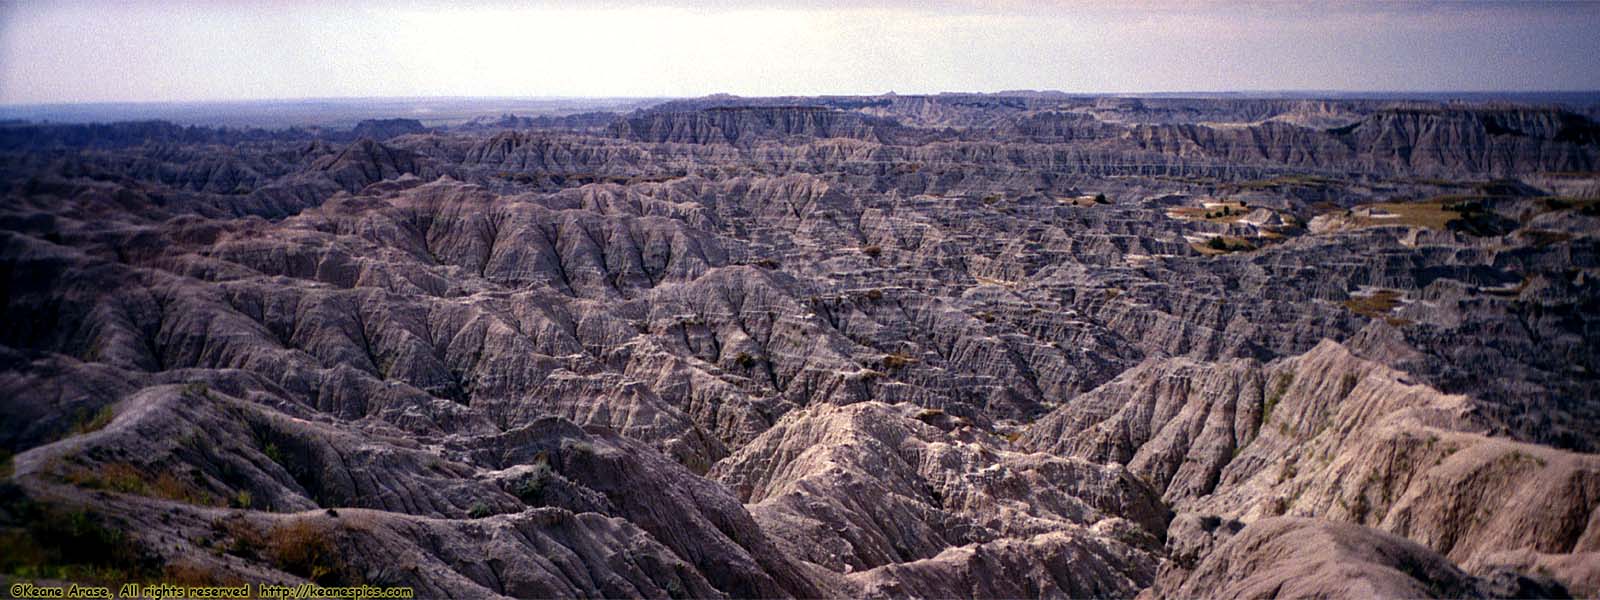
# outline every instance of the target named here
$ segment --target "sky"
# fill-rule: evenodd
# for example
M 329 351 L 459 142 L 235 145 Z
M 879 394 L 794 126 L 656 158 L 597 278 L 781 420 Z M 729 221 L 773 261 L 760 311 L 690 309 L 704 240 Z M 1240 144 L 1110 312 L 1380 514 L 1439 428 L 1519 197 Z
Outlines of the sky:
M 643 2 L 630 0 L 514 2 L 216 0 L 205 2 L 0 0 L 0 104 L 441 96 L 571 97 L 677 97 L 729 93 L 745 96 L 904 93 L 1031 89 L 1107 93 L 1207 91 L 1600 91 L 1600 2 L 1531 3 L 1107 2 L 797 0 Z

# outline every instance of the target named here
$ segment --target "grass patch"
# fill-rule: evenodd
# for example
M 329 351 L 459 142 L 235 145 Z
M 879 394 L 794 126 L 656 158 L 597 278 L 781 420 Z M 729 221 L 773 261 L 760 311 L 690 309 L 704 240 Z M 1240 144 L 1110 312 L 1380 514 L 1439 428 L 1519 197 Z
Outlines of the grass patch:
M 1267 190 L 1288 187 L 1327 187 L 1338 183 L 1330 178 L 1307 175 L 1287 175 L 1266 179 L 1252 180 L 1236 183 L 1224 184 L 1221 188 L 1233 191 L 1254 190 Z
M 217 570 L 184 560 L 180 560 L 163 566 L 160 582 L 187 587 L 201 586 L 210 587 L 239 587 L 249 583 L 235 576 Z
M 1202 254 L 1212 256 L 1240 252 L 1254 251 L 1258 247 L 1252 242 L 1243 238 L 1231 236 L 1217 236 L 1211 238 L 1204 243 L 1190 243 L 1191 248 Z
M 203 506 L 225 506 L 225 502 L 213 494 L 197 487 L 195 483 L 182 481 L 170 472 L 163 472 L 152 480 L 143 471 L 131 464 L 123 462 L 101 463 L 97 468 L 78 467 L 68 471 L 61 477 L 68 483 L 81 487 L 176 501 Z
M 1565 197 L 1551 197 L 1543 199 L 1545 212 L 1551 212 L 1563 210 L 1576 210 L 1581 214 L 1588 216 L 1596 216 L 1600 211 L 1600 199 L 1589 199 Z
M 1421 201 L 1404 201 L 1364 204 L 1344 213 L 1344 218 L 1356 227 L 1403 226 L 1441 230 L 1459 230 L 1472 235 L 1482 236 L 1503 234 L 1514 228 L 1514 224 L 1486 209 L 1486 203 L 1496 197 L 1481 195 L 1444 195 Z
M 1195 221 L 1206 221 L 1216 223 L 1231 223 L 1236 222 L 1249 213 L 1250 209 L 1246 203 L 1237 201 L 1225 201 L 1221 202 L 1210 202 L 1205 206 L 1190 206 L 1167 209 L 1168 216 L 1172 218 Z
M 276 568 L 301 577 L 320 585 L 344 583 L 355 583 L 344 578 L 347 569 L 337 548 L 331 528 L 310 518 L 299 518 L 273 528 L 267 542 L 266 554 Z
M 905 352 L 898 351 L 882 357 L 881 363 L 884 371 L 889 371 L 901 369 L 917 362 L 916 358 Z
M 1460 212 L 1446 209 L 1443 203 L 1438 201 L 1427 201 L 1423 202 L 1395 202 L 1361 205 L 1351 212 L 1357 226 L 1370 227 L 1390 225 L 1401 225 L 1439 230 L 1446 230 L 1450 222 L 1460 218 Z
M 1374 318 L 1386 318 L 1393 308 L 1400 304 L 1400 293 L 1389 290 L 1381 290 L 1366 296 L 1353 296 L 1342 303 L 1345 308 L 1359 315 Z
M 8 518 L 0 526 L 0 573 L 20 579 L 52 579 L 85 583 L 110 583 L 146 579 L 157 575 L 156 562 L 142 551 L 138 543 L 121 530 L 111 526 L 106 518 L 91 511 L 41 505 L 26 497 L 20 488 L 7 485 L 0 493 L 0 514 Z
M 1516 466 L 1524 463 L 1536 466 L 1541 468 L 1546 466 L 1546 461 L 1543 459 L 1524 452 L 1520 450 L 1513 450 L 1496 458 L 1496 462 L 1502 462 Z
M 79 412 L 72 430 L 74 434 L 85 434 L 100 430 L 110 424 L 116 415 L 112 405 L 107 405 L 94 412 L 83 410 Z
M 480 519 L 488 517 L 494 514 L 493 510 L 485 503 L 480 501 L 475 503 L 468 509 L 468 517 L 474 519 Z
M 211 399 L 210 389 L 207 383 L 201 382 L 192 382 L 184 385 L 184 393 L 189 396 L 198 398 Z
M 1057 202 L 1061 204 L 1069 204 L 1078 207 L 1092 207 L 1096 205 L 1107 205 L 1112 203 L 1103 192 L 1095 195 L 1083 195 L 1072 197 L 1063 197 L 1057 198 Z
M 197 545 L 206 546 L 211 545 L 217 550 L 236 556 L 251 560 L 259 560 L 267 545 L 267 537 L 241 516 L 236 515 L 225 518 L 214 520 L 210 526 L 217 539 L 205 538 L 196 541 Z
M 143 472 L 127 463 L 104 463 L 94 469 L 79 467 L 68 471 L 62 476 L 67 482 L 80 487 L 141 495 L 148 495 L 148 486 Z
M 1575 236 L 1565 232 L 1541 230 L 1526 230 L 1523 233 L 1535 247 L 1547 247 L 1556 244 L 1572 240 Z

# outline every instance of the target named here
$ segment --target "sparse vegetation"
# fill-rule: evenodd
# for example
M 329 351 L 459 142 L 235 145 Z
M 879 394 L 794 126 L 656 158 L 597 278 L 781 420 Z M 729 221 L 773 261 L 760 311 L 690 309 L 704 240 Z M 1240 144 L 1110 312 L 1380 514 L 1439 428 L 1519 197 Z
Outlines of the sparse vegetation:
M 1265 190 L 1286 187 L 1328 187 L 1338 185 L 1336 181 L 1328 178 L 1308 175 L 1288 175 L 1265 179 L 1253 180 L 1222 185 L 1222 189 L 1233 193 L 1246 190 Z
M 21 579 L 51 579 L 102 584 L 149 578 L 157 575 L 156 560 L 144 553 L 137 542 L 98 513 L 85 510 L 37 503 L 27 497 L 15 486 L 0 483 L 0 505 L 4 506 L 7 519 L 0 527 L 0 574 Z
M 1470 195 L 1448 195 L 1415 201 L 1397 201 L 1359 205 L 1352 210 L 1345 211 L 1345 219 L 1357 227 L 1373 227 L 1391 225 L 1399 225 L 1439 230 L 1460 230 L 1466 233 L 1479 236 L 1504 234 L 1511 228 L 1503 220 L 1485 207 L 1491 197 Z
M 884 356 L 881 362 L 883 370 L 890 371 L 902 369 L 918 361 L 908 353 L 898 351 Z
M 1291 506 L 1291 502 L 1289 498 L 1281 496 L 1277 496 L 1268 501 L 1265 510 L 1269 515 L 1276 516 L 1280 516 L 1286 514 Z
M 757 363 L 757 359 L 748 353 L 743 352 L 739 352 L 735 357 L 734 361 L 740 368 L 748 370 L 754 367 Z
M 1416 100 L 1123 98 L 1016 92 L 1008 94 L 598 102 L 493 102 L 537 117 L 454 119 L 472 110 L 452 99 L 429 114 L 425 133 L 368 136 L 350 106 L 313 126 L 238 130 L 167 125 L 6 124 L 8 257 L 6 386 L 14 405 L 0 458 L 0 574 L 68 581 L 110 576 L 207 584 L 234 576 L 264 583 L 397 583 L 429 595 L 816 596 L 878 591 L 940 597 L 1041 590 L 985 582 L 1041 574 L 1045 594 L 1134 596 L 1310 575 L 1331 591 L 1345 578 L 1377 588 L 1465 594 L 1538 582 L 1477 580 L 1509 547 L 1567 574 L 1592 496 L 1582 485 L 1600 427 L 1581 401 L 1600 368 L 1591 356 L 1594 219 L 1581 216 L 1600 180 L 1554 181 L 1530 168 L 1591 169 L 1600 150 L 1594 119 L 1561 108 Z M 58 515 L 16 509 L 6 485 L 59 506 Z M 1388 107 L 1439 104 L 1440 119 L 1395 118 Z M 1416 173 L 1461 180 L 1437 187 L 1404 180 Z M 1360 130 L 1340 139 L 1319 130 L 1356 121 Z M 690 179 L 646 184 L 681 164 Z M 1347 525 L 1356 519 L 1427 547 Z M 1482 135 L 1486 121 L 1527 135 Z M 1508 221 L 1510 235 L 1470 239 Z M 1264 524 L 1270 513 L 1310 518 Z
M 1285 462 L 1279 471 L 1277 482 L 1279 484 L 1292 480 L 1298 475 L 1298 469 L 1297 462 L 1293 457 Z
M 596 451 L 595 447 L 589 442 L 583 441 L 563 440 L 561 446 L 562 451 L 580 455 L 585 455 L 594 454 Z
M 125 462 L 100 463 L 97 467 L 74 467 L 67 470 L 62 477 L 64 481 L 82 487 L 177 501 L 201 506 L 220 506 L 225 504 L 219 498 L 189 482 L 182 481 L 170 472 L 164 471 L 151 480 L 140 468 Z
M 112 405 L 107 405 L 94 412 L 80 411 L 72 430 L 74 434 L 84 434 L 100 430 L 109 425 L 115 417 L 115 412 Z
M 276 444 L 272 442 L 267 442 L 262 449 L 263 454 L 269 459 L 275 463 L 283 466 L 283 457 L 282 453 Z
M 1274 410 L 1281 400 L 1294 380 L 1294 376 L 1292 372 L 1285 372 L 1276 378 L 1273 388 L 1268 394 L 1264 402 L 1261 422 L 1265 423 L 1269 421 Z
M 1345 373 L 1340 380 L 1340 389 L 1339 396 L 1346 397 L 1355 389 L 1359 381 L 1359 377 L 1353 373 Z
M 215 544 L 219 550 L 228 554 L 252 560 L 257 559 L 266 548 L 266 536 L 240 515 L 213 520 L 211 526 L 212 534 L 216 536 L 214 542 L 209 539 L 195 540 L 196 544 L 202 546 Z
M 209 386 L 203 382 L 191 382 L 184 385 L 184 394 L 191 397 L 211 399 L 211 392 Z
M 75 467 L 67 471 L 63 476 L 67 482 L 80 487 L 143 495 L 148 495 L 148 490 L 143 473 L 129 463 L 101 463 L 97 468 Z
M 518 481 L 514 492 L 520 500 L 529 505 L 539 505 L 543 503 L 543 496 L 547 483 L 553 473 L 547 462 L 537 462 L 533 470 Z
M 1345 308 L 1359 315 L 1374 318 L 1383 318 L 1388 316 L 1392 309 L 1399 305 L 1401 296 L 1398 292 L 1390 290 L 1380 290 L 1364 296 L 1353 296 L 1342 303 Z
M 1526 236 L 1532 243 L 1536 247 L 1542 248 L 1574 239 L 1574 235 L 1566 232 L 1539 230 L 1526 230 L 1521 233 Z
M 1502 455 L 1496 459 L 1499 462 L 1515 465 L 1527 464 L 1543 468 L 1547 462 L 1543 459 L 1519 450 L 1513 450 Z
M 188 587 L 193 586 L 215 586 L 238 587 L 249 583 L 235 576 L 185 560 L 180 560 L 163 566 L 160 578 L 162 582 Z
M 1201 206 L 1186 206 L 1167 209 L 1168 216 L 1172 218 L 1195 221 L 1205 221 L 1217 223 L 1232 223 L 1237 222 L 1249 212 L 1246 203 L 1237 201 L 1225 201 L 1221 202 L 1209 202 Z
M 273 528 L 267 539 L 266 554 L 276 568 L 311 581 L 320 585 L 328 585 L 353 582 L 345 578 L 346 569 L 329 526 L 321 523 L 313 517 L 297 518 Z
M 1257 250 L 1257 246 L 1252 242 L 1244 238 L 1229 236 L 1214 236 L 1202 244 L 1191 244 L 1191 247 L 1203 254 L 1214 255 Z

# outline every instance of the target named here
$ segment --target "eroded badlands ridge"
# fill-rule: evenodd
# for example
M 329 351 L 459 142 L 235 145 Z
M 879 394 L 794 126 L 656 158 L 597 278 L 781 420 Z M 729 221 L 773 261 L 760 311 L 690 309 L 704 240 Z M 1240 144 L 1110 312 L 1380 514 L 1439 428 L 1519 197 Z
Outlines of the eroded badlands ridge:
M 1594 108 L 1338 101 L 1077 98 L 1033 95 L 679 100 L 629 114 L 511 116 L 430 128 L 408 120 L 372 120 L 350 131 L 202 129 L 159 123 L 0 126 L 0 447 L 6 459 L 0 509 L 5 572 L 53 578 L 407 584 L 429 597 L 1243 597 L 1345 593 L 1361 596 L 1556 596 L 1600 594 L 1600 331 L 1596 244 L 1600 230 L 1600 131 Z

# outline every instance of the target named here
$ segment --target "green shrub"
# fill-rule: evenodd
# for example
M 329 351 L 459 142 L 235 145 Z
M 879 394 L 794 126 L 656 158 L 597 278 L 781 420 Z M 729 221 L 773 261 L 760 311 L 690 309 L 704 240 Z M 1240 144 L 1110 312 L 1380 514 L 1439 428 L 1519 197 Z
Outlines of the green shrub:
M 203 382 L 192 382 L 184 385 L 184 392 L 187 396 L 202 398 L 210 398 L 210 390 L 208 385 Z
M 109 425 L 116 415 L 111 405 L 107 405 L 94 412 L 80 411 L 72 432 L 82 434 L 97 431 Z
M 735 357 L 735 362 L 740 368 L 747 369 L 754 367 L 757 361 L 754 357 L 747 353 L 743 352 L 739 352 Z
M 548 453 L 540 452 L 535 456 L 532 470 L 516 483 L 514 490 L 514 494 L 527 505 L 538 505 L 543 503 L 543 495 L 549 481 L 553 474 L 553 469 L 550 467 Z
M 275 463 L 282 465 L 283 463 L 283 457 L 281 452 L 277 445 L 271 441 L 265 444 L 262 451 L 264 455 Z

